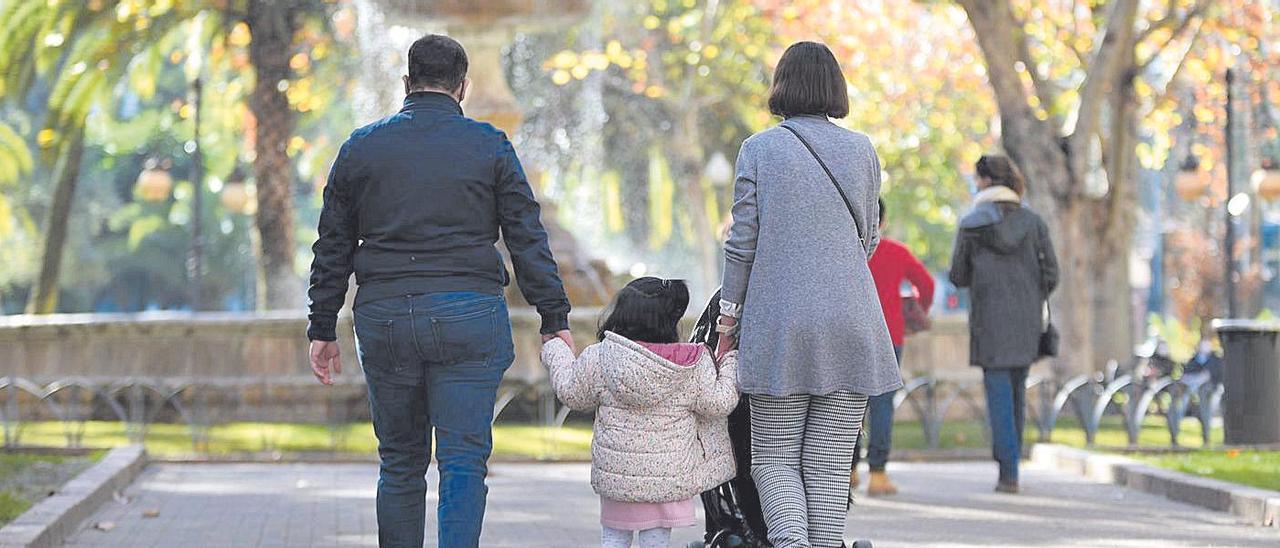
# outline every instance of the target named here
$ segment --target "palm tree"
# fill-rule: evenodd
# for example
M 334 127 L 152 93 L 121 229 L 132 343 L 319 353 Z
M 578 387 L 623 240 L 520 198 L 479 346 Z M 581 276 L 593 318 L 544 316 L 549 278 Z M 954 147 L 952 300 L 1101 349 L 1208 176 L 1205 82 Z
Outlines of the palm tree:
M 28 306 L 29 313 L 51 313 L 56 311 L 59 273 L 67 235 L 67 223 L 79 178 L 86 118 L 93 108 L 109 106 L 111 86 L 131 71 L 155 69 L 148 63 L 134 62 L 141 57 L 158 53 L 152 49 L 166 35 L 201 15 L 220 20 L 222 25 L 208 25 L 207 43 L 222 40 L 237 21 L 247 24 L 252 34 L 248 60 L 257 73 L 248 106 L 256 121 L 254 170 L 260 202 L 256 222 L 261 241 L 260 285 L 265 291 L 259 307 L 288 308 L 301 301 L 301 279 L 294 270 L 292 166 L 286 150 L 295 126 L 295 115 L 280 84 L 294 75 L 290 63 L 293 39 L 304 17 L 324 15 L 332 3 L 324 0 L 257 0 L 185 2 L 98 0 L 59 3 L 13 0 L 0 0 L 0 51 L 7 52 L 0 60 L 0 99 L 16 103 L 36 99 L 47 104 L 45 155 L 52 167 L 53 198 L 46 218 L 41 266 Z M 0 130 L 0 161 L 8 143 Z
M 184 15 L 181 11 L 156 9 L 136 13 L 97 2 L 86 4 L 13 1 L 0 5 L 0 21 L 5 21 L 0 33 L 0 49 L 7 55 L 0 59 L 0 95 L 15 103 L 39 94 L 47 108 L 45 125 L 37 142 L 48 153 L 44 156 L 53 166 L 51 177 L 54 190 L 46 216 L 40 269 L 27 308 L 28 313 L 51 313 L 56 310 L 58 285 L 69 220 L 83 156 L 86 117 L 93 108 L 104 105 L 109 97 L 109 88 L 136 66 L 130 60 L 177 26 Z M 18 148 L 8 140 L 10 150 Z

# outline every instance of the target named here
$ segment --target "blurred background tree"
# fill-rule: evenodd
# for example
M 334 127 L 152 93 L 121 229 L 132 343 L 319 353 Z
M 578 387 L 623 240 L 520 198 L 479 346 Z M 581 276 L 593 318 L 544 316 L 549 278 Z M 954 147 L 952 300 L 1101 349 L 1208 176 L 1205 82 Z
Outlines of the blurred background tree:
M 1088 349 L 1059 364 L 1063 371 L 1099 367 L 1104 359 L 1127 357 L 1150 311 L 1191 326 L 1221 314 L 1222 246 L 1225 201 L 1225 68 L 1235 64 L 1244 76 L 1239 86 L 1250 119 L 1248 168 L 1280 162 L 1276 115 L 1280 95 L 1280 31 L 1275 0 L 1133 2 L 756 0 L 646 0 L 596 2 L 585 20 L 514 30 L 502 67 L 525 118 L 514 138 L 551 215 L 571 230 L 591 256 L 607 259 L 616 274 L 686 276 L 703 295 L 718 285 L 721 233 L 728 218 L 735 156 L 743 138 L 776 122 L 765 106 L 771 68 L 787 44 L 817 39 L 830 45 L 845 69 L 852 105 L 842 125 L 869 134 L 882 157 L 890 235 L 906 242 L 935 273 L 946 272 L 956 221 L 968 205 L 973 163 L 981 153 L 1004 151 L 1021 163 L 1032 185 L 1031 203 L 1051 222 L 1067 272 L 1057 315 L 1072 348 Z M 322 182 L 335 150 L 357 121 L 383 112 L 355 106 L 404 56 L 364 34 L 383 33 L 403 39 L 447 27 L 416 28 L 373 16 L 385 2 L 346 0 L 0 0 L 0 232 L 0 308 L 7 312 L 190 309 L 195 295 L 210 309 L 244 310 L 300 306 Z M 1250 315 L 1265 301 L 1244 292 L 1266 287 L 1280 295 L 1264 234 L 1275 222 L 1263 192 L 1245 189 L 1253 197 L 1240 221 L 1241 300 Z M 202 81 L 200 149 L 204 176 L 194 183 L 194 75 Z M 188 261 L 197 217 L 207 246 L 197 294 Z M 1177 175 L 1191 157 L 1203 182 L 1184 197 Z M 1149 263 L 1152 272 L 1147 303 L 1140 278 Z
M 190 199 L 196 191 L 221 200 L 206 200 L 204 232 L 240 235 L 238 223 L 209 213 L 256 213 L 257 236 L 238 248 L 250 261 L 226 261 L 212 254 L 200 293 L 222 301 L 230 280 L 246 282 L 237 267 L 259 265 L 259 280 L 248 285 L 261 289 L 262 296 L 241 296 L 236 307 L 288 308 L 302 303 L 293 220 L 299 197 L 310 195 L 315 175 L 327 163 L 331 131 L 316 131 L 312 119 L 295 129 L 297 115 L 349 124 L 349 109 L 325 109 L 350 83 L 312 85 L 316 78 L 334 77 L 356 62 L 335 36 L 330 20 L 338 5 L 324 0 L 280 2 L 211 0 L 200 2 L 138 0 L 71 2 L 33 2 L 14 0 L 0 4 L 0 19 L 6 25 L 0 47 L 13 53 L 0 62 L 0 92 L 8 114 L 35 131 L 25 144 L 3 140 L 10 150 L 36 149 L 42 161 L 33 175 L 50 179 L 47 189 L 31 184 L 25 210 L 44 220 L 39 272 L 29 291 L 27 311 L 39 314 L 59 310 L 58 298 L 69 286 L 60 274 L 69 238 L 128 228 L 130 263 L 147 257 L 136 252 L 151 231 L 169 233 L 168 244 L 144 246 L 162 263 L 157 272 L 182 274 L 187 254 L 173 229 L 182 227 L 191 239 Z M 170 214 L 163 218 L 136 203 L 106 223 L 91 214 L 107 204 L 95 200 L 81 210 L 72 205 L 78 193 L 110 194 L 101 188 L 76 190 L 85 168 L 135 170 L 140 203 L 166 203 Z M 201 108 L 208 125 L 198 144 L 205 152 L 205 181 L 174 180 L 170 170 L 190 174 L 189 156 L 195 149 L 190 121 L 195 115 L 190 83 L 198 77 L 209 91 Z M 140 297 L 150 307 L 191 307 L 190 299 Z M 253 179 L 238 178 L 225 190 L 225 180 L 243 163 L 253 165 Z M 133 130 L 131 142 L 112 143 L 122 123 Z M 253 24 L 266 47 L 254 49 Z M 216 239 L 213 249 L 238 238 Z M 118 187 L 134 180 L 121 173 Z M 71 261 L 81 261 L 92 254 L 73 254 Z M 142 168 L 148 158 L 164 165 Z M 261 259 L 253 261 L 250 249 L 258 249 Z M 87 302 L 60 309 L 84 309 Z
M 1216 2 L 1181 0 L 1153 3 L 1123 0 L 1108 2 L 1043 3 L 1024 0 L 959 0 L 978 38 L 1000 114 L 1002 147 L 1023 169 L 1031 182 L 1030 200 L 1045 217 L 1055 235 L 1063 267 L 1063 282 L 1055 300 L 1066 346 L 1082 350 L 1056 362 L 1060 372 L 1090 371 L 1107 358 L 1127 358 L 1135 338 L 1129 265 L 1138 208 L 1138 167 L 1157 168 L 1166 161 L 1175 110 L 1204 107 L 1177 101 L 1182 86 L 1213 85 L 1237 56 L 1226 51 L 1242 51 L 1248 37 L 1275 27 L 1274 16 L 1260 2 Z M 1251 25 L 1238 16 L 1261 9 L 1267 11 Z M 1188 67 L 1201 67 L 1199 74 L 1187 75 Z

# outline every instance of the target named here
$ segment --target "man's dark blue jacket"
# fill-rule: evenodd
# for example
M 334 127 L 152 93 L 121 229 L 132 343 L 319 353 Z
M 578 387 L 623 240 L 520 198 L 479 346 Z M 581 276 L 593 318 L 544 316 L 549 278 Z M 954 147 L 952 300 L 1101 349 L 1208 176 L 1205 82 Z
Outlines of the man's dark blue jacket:
M 323 194 L 323 203 L 310 278 L 309 340 L 335 340 L 336 316 L 343 304 L 349 277 L 354 269 L 358 286 L 356 305 L 384 298 L 447 291 L 471 291 L 500 294 L 511 278 L 495 245 L 501 235 L 511 255 L 519 287 L 527 301 L 534 305 L 542 317 L 542 334 L 567 329 L 570 307 L 540 219 L 540 209 L 507 135 L 492 126 L 465 117 L 457 101 L 442 93 L 416 92 L 408 96 L 401 112 L 355 131 L 339 150 Z

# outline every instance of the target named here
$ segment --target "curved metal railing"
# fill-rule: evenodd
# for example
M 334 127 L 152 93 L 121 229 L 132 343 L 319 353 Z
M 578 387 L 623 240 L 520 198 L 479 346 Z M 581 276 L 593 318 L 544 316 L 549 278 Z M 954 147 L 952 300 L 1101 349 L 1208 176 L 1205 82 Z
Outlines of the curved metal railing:
M 195 452 L 208 450 L 210 427 L 230 421 L 228 409 L 245 403 L 247 388 L 257 387 L 257 398 L 270 398 L 272 388 L 310 386 L 312 379 L 270 379 L 125 378 L 97 379 L 78 376 L 41 384 L 26 378 L 0 377 L 0 423 L 3 427 L 3 444 L 7 447 L 22 445 L 23 426 L 40 417 L 61 423 L 65 447 L 82 447 L 86 421 L 106 416 L 123 423 L 130 442 L 143 442 L 150 425 L 160 422 L 185 424 Z M 1061 381 L 1039 376 L 1027 379 L 1028 421 L 1037 428 L 1040 441 L 1050 441 L 1066 415 L 1084 432 L 1086 444 L 1095 445 L 1107 417 L 1119 417 L 1129 446 L 1137 446 L 1148 415 L 1163 415 L 1170 446 L 1178 446 L 1184 418 L 1199 421 L 1203 446 L 1210 446 L 1213 419 L 1220 415 L 1223 387 L 1209 382 L 1191 383 L 1166 377 L 1148 380 L 1123 372 L 1112 363 L 1101 373 L 1079 375 Z M 901 420 L 919 422 L 927 448 L 940 449 L 947 426 L 968 421 L 980 423 L 984 437 L 990 438 L 981 381 L 955 381 L 922 376 L 909 379 L 893 399 Z M 494 421 L 501 421 L 515 402 L 533 403 L 537 422 L 550 429 L 562 428 L 572 411 L 557 401 L 547 383 L 512 380 L 501 385 L 494 408 Z M 329 424 L 333 449 L 339 446 L 342 427 L 358 419 L 353 401 L 337 401 L 345 396 L 329 390 L 323 418 L 310 421 Z M 279 420 L 263 412 L 263 420 Z M 272 447 L 273 440 L 264 440 L 264 447 Z

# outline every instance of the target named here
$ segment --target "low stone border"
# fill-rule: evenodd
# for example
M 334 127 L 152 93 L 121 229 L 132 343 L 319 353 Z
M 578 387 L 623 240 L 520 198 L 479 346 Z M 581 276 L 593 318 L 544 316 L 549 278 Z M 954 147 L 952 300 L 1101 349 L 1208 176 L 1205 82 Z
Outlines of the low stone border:
M 1280 527 L 1280 492 L 1251 487 L 1159 468 L 1123 456 L 1103 454 L 1054 444 L 1037 444 L 1032 451 L 1032 461 L 1038 464 L 1080 474 L 1094 480 L 1124 486 L 1173 500 L 1235 515 L 1252 525 Z
M 111 449 L 100 461 L 65 484 L 53 495 L 39 502 L 0 530 L 0 548 L 60 546 L 103 502 L 110 500 L 115 492 L 122 490 L 134 480 L 146 464 L 146 452 L 140 444 Z

